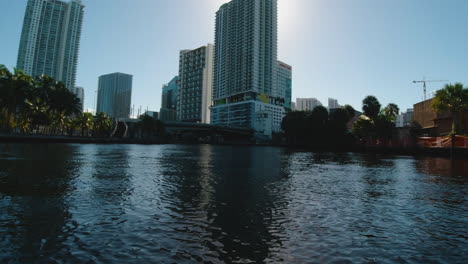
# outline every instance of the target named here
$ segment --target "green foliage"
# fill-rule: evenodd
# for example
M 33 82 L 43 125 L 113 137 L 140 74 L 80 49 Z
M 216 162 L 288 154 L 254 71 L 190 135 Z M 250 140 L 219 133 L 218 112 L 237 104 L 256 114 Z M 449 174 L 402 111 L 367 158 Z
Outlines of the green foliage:
M 80 113 L 80 103 L 78 98 L 61 83 L 46 75 L 42 75 L 35 79 L 30 76 L 26 75 L 23 71 L 15 69 L 12 74 L 5 66 L 0 65 L 0 118 L 0 126 L 7 129 L 12 130 L 17 129 L 25 133 L 33 131 L 39 132 L 39 129 L 52 128 L 56 134 L 58 128 L 63 132 L 65 125 L 64 121 L 66 117 Z
M 82 113 L 75 118 L 75 123 L 80 130 L 81 128 L 81 136 L 87 136 L 89 135 L 89 131 L 93 128 L 93 117 L 91 113 Z
M 395 126 L 394 122 L 396 118 L 399 113 L 399 109 L 397 105 L 392 103 L 388 105 L 388 106 L 381 110 L 381 105 L 377 99 L 373 96 L 367 96 L 363 101 L 363 107 L 364 115 L 359 118 L 353 125 L 353 134 L 360 139 L 366 141 L 371 141 L 375 139 L 379 139 L 385 141 L 391 139 L 393 130 Z
M 93 120 L 93 135 L 102 137 L 103 136 L 109 136 L 111 133 L 111 131 L 113 123 L 111 119 L 104 113 L 97 113 Z
M 399 114 L 400 109 L 399 108 L 396 104 L 392 103 L 388 104 L 383 110 L 384 115 L 385 115 L 392 121 L 396 121 L 397 117 Z
M 460 117 L 461 113 L 468 111 L 468 88 L 464 88 L 461 83 L 457 83 L 454 85 L 448 84 L 442 89 L 436 92 L 436 94 L 432 101 L 432 107 L 435 111 L 439 113 L 443 113 L 448 112 L 452 114 L 452 134 L 455 134 L 459 132 L 459 124 L 461 116 Z
M 364 116 L 361 116 L 354 124 L 352 130 L 353 134 L 359 138 L 366 138 L 370 137 L 375 136 L 375 133 L 374 124 L 371 120 Z

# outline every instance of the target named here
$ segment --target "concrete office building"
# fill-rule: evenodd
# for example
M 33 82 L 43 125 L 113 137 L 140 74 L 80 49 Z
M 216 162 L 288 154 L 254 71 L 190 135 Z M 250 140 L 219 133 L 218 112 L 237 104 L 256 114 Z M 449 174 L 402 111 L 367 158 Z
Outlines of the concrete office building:
M 277 68 L 277 91 L 276 96 L 284 100 L 284 107 L 287 111 L 291 111 L 292 109 L 292 104 L 291 106 L 292 100 L 292 67 L 289 65 L 280 61 L 278 61 Z
M 84 6 L 80 0 L 72 0 L 68 2 L 56 0 L 28 0 L 23 25 L 20 42 L 17 63 L 17 68 L 22 69 L 25 73 L 34 77 L 44 74 L 48 75 L 64 83 L 69 90 L 73 91 L 75 85 L 81 32 L 84 12 Z
M 210 124 L 210 107 L 212 103 L 213 64 L 213 56 L 214 48 L 212 44 L 209 44 L 193 50 L 184 50 L 180 52 L 179 69 L 179 83 L 177 99 L 177 105 L 176 109 L 177 113 L 177 120 L 184 122 L 192 122 Z
M 339 104 L 337 99 L 329 98 L 328 99 L 328 109 L 331 110 L 341 108 L 341 106 Z
M 131 103 L 132 89 L 132 82 L 133 76 L 128 74 L 120 73 L 113 73 L 105 75 L 99 77 L 98 93 L 97 104 L 97 113 L 102 112 L 106 113 L 109 117 L 114 118 L 129 118 L 130 114 Z
M 212 123 L 216 125 L 249 128 L 255 129 L 259 134 L 268 136 L 270 130 L 275 131 L 280 131 L 281 121 L 285 113 L 284 104 L 277 100 L 277 40 L 278 36 L 277 27 L 277 0 L 234 0 L 221 6 L 216 14 L 215 37 L 215 52 L 214 73 L 213 94 Z M 267 116 L 272 119 L 273 129 L 267 129 L 262 125 L 270 122 L 261 122 L 257 120 Z
M 314 98 L 297 98 L 296 101 L 296 111 L 312 111 L 315 107 L 320 106 L 322 106 L 322 104 L 318 99 Z
M 80 101 L 81 109 L 82 112 L 84 108 L 84 102 L 85 98 L 84 89 L 83 87 L 75 87 L 73 91 L 73 92 L 77 97 Z
M 159 118 L 163 121 L 176 121 L 177 98 L 179 82 L 179 77 L 175 76 L 168 84 L 163 85 L 162 90 L 161 106 Z

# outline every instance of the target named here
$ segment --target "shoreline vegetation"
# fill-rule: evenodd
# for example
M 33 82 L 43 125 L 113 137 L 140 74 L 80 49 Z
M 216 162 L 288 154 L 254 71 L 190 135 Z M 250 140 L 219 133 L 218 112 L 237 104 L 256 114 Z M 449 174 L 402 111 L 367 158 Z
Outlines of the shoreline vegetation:
M 140 116 L 130 127 L 123 121 L 110 118 L 104 113 L 91 114 L 82 112 L 80 99 L 60 82 L 44 74 L 34 78 L 15 68 L 13 73 L 0 64 L 0 143 L 72 143 L 95 144 L 195 144 L 276 146 L 299 150 L 349 152 L 372 152 L 408 155 L 468 156 L 468 148 L 446 148 L 425 148 L 416 144 L 417 134 L 416 129 L 409 128 L 412 139 L 412 144 L 400 144 L 398 137 L 395 137 L 395 121 L 400 111 L 396 104 L 391 103 L 383 107 L 375 96 L 368 96 L 363 100 L 362 113 L 348 105 L 335 109 L 328 109 L 322 106 L 317 106 L 311 111 L 292 111 L 287 113 L 281 124 L 282 132 L 274 133 L 271 141 L 258 141 L 253 133 L 249 139 L 237 140 L 216 140 L 217 134 L 213 134 L 202 140 L 196 135 L 169 134 L 163 122 L 145 114 Z M 460 84 L 448 85 L 437 93 L 432 107 L 439 112 L 449 112 L 453 114 L 452 141 L 457 134 L 459 126 L 458 118 L 462 112 L 468 111 L 468 90 Z

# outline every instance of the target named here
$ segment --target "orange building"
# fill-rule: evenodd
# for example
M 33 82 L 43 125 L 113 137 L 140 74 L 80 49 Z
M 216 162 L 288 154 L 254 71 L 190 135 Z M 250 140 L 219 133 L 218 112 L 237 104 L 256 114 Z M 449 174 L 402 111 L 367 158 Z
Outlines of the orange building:
M 431 105 L 433 98 L 425 101 L 418 103 L 414 105 L 414 111 L 413 120 L 415 125 L 419 128 L 421 128 L 421 134 L 427 136 L 444 136 L 450 133 L 452 129 L 452 115 L 448 113 L 439 114 L 434 111 Z M 460 122 L 460 134 L 468 134 L 468 112 L 466 112 L 461 115 Z

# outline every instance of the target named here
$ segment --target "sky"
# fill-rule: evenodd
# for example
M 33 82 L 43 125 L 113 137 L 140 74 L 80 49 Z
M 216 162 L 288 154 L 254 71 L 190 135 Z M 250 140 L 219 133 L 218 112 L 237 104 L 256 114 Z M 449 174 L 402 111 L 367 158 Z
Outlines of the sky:
M 326 106 L 329 97 L 338 99 L 340 104 L 349 104 L 361 110 L 363 98 L 368 95 L 375 95 L 382 104 L 395 103 L 404 111 L 423 99 L 423 89 L 421 84 L 413 84 L 413 80 L 429 79 L 446 80 L 452 83 L 461 82 L 468 86 L 468 0 L 278 0 L 279 26 L 278 59 L 293 66 L 293 99 L 316 97 Z M 226 0 L 83 0 L 85 9 L 76 85 L 85 87 L 85 108 L 95 108 L 95 93 L 100 75 L 116 72 L 128 73 L 134 75 L 132 101 L 136 108 L 159 111 L 161 103 L 161 87 L 178 73 L 179 50 L 193 49 L 214 41 L 215 13 Z M 27 0 L 0 0 L 0 63 L 12 69 L 16 63 L 21 30 Z M 428 92 L 442 88 L 445 83 L 428 83 Z

